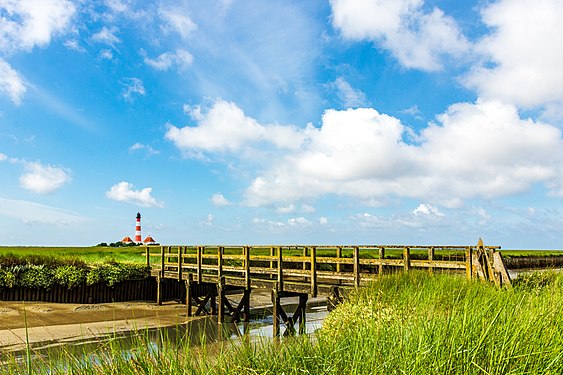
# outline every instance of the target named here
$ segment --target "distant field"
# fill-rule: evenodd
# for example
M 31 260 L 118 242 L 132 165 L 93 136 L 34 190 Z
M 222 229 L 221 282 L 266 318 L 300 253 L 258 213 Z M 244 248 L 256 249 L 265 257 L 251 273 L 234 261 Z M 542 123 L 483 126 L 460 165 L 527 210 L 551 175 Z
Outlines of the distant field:
M 88 262 L 97 262 L 111 260 L 144 263 L 145 259 L 144 255 L 145 247 L 103 247 L 99 246 L 85 247 L 38 247 L 16 246 L 0 246 L 0 255 L 5 254 L 12 253 L 16 255 L 47 255 L 57 257 L 76 257 L 84 260 Z M 509 249 L 505 250 L 500 250 L 504 257 L 543 256 L 563 256 L 563 250 L 516 250 Z M 457 252 L 453 251 L 441 252 L 437 252 L 437 256 L 442 257 L 446 259 L 450 257 L 463 256 L 464 252 Z M 413 250 L 411 252 L 411 257 L 418 259 L 423 259 L 427 257 L 427 252 L 423 250 Z M 401 258 L 402 252 L 398 250 L 390 250 L 385 253 L 386 258 Z M 378 258 L 378 252 L 374 249 L 361 250 L 363 256 Z M 324 250 L 318 249 L 317 256 L 335 256 L 334 250 Z M 302 250 L 291 250 L 283 253 L 287 255 L 302 255 Z M 352 257 L 352 250 L 345 250 L 342 255 L 345 257 Z M 229 253 L 237 252 L 240 253 L 240 249 L 234 249 L 226 248 L 224 252 Z M 267 249 L 257 250 L 257 253 L 264 255 L 268 253 Z M 153 249 L 152 252 L 158 251 Z
M 0 255 L 11 253 L 17 255 L 46 255 L 56 257 L 76 257 L 88 262 L 97 262 L 110 260 L 132 262 L 145 263 L 144 252 L 144 247 L 100 247 L 96 246 L 90 247 L 39 247 L 13 246 L 0 246 Z

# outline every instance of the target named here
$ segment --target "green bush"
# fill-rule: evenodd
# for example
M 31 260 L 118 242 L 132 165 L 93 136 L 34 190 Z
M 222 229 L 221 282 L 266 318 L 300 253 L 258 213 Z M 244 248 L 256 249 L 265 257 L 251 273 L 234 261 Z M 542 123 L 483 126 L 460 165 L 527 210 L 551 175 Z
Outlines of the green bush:
M 87 273 L 86 269 L 82 268 L 72 265 L 64 265 L 56 268 L 53 273 L 55 282 L 59 285 L 66 286 L 71 289 L 85 283 Z
M 4 269 L 0 268 L 0 287 L 7 288 L 11 288 L 15 286 L 16 282 L 16 276 L 12 270 L 8 269 Z
M 40 255 L 31 255 L 20 257 L 10 254 L 0 256 L 0 287 L 8 288 L 15 287 L 40 288 L 49 288 L 55 285 L 65 286 L 71 289 L 83 284 L 90 285 L 101 283 L 111 286 L 123 281 L 133 279 L 145 278 L 150 276 L 149 270 L 145 265 L 133 263 L 120 263 L 113 260 L 105 263 L 95 263 L 88 266 L 84 261 L 74 258 L 59 258 Z
M 48 289 L 54 285 L 54 281 L 52 273 L 50 269 L 44 265 L 36 265 L 30 264 L 22 270 L 18 276 L 17 281 L 17 285 L 22 287 L 33 288 L 43 288 Z

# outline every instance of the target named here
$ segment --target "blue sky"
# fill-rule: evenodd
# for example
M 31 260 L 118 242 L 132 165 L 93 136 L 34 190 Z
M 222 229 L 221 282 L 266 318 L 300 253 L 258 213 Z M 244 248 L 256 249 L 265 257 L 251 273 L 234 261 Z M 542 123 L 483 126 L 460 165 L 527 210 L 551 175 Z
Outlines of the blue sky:
M 135 216 L 138 211 L 143 215 L 143 234 L 167 244 L 475 244 L 480 236 L 489 244 L 512 248 L 563 248 L 563 44 L 563 2 L 556 0 L 445 1 L 403 0 L 262 1 L 258 0 L 163 1 L 109 0 L 0 0 L 0 245 L 92 245 L 134 235 Z

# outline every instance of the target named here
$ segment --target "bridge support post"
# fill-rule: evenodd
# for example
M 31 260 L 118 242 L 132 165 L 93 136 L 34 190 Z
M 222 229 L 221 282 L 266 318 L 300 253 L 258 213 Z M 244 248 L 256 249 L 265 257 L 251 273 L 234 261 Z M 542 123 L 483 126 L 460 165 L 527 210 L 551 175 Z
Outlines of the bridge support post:
M 293 335 L 297 333 L 295 326 L 298 321 L 299 323 L 298 332 L 301 334 L 306 332 L 306 308 L 308 297 L 307 293 L 281 291 L 276 288 L 272 290 L 273 318 L 273 337 L 280 337 L 280 323 L 283 322 L 286 328 L 283 334 L 284 336 Z M 288 316 L 282 305 L 282 298 L 286 298 L 288 297 L 299 297 L 298 306 L 291 316 Z

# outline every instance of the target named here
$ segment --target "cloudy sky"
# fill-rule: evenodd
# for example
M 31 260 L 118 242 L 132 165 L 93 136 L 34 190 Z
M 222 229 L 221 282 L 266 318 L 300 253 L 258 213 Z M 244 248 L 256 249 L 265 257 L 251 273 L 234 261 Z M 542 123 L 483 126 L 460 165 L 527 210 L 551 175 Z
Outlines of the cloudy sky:
M 136 212 L 143 215 L 143 237 L 149 234 L 164 244 L 475 244 L 480 236 L 486 244 L 512 248 L 563 248 L 563 2 L 556 0 L 449 1 L 445 0 L 177 0 L 0 0 L 0 245 L 92 245 L 133 236 Z

